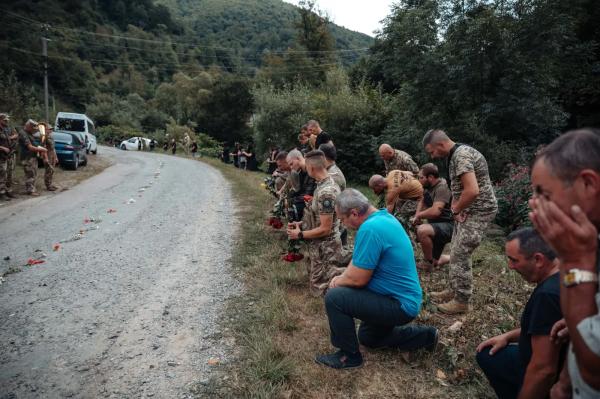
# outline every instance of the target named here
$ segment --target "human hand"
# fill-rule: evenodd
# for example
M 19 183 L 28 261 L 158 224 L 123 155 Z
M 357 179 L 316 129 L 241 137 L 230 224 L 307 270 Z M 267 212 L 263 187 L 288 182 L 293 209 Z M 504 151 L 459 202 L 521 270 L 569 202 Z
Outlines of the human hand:
M 339 276 L 335 276 L 331 279 L 329 284 L 329 288 L 334 288 L 338 287 L 337 281 L 341 278 L 341 275 L 337 275 Z
M 501 349 L 508 345 L 508 340 L 503 333 L 502 335 L 496 336 L 488 339 L 479 344 L 476 349 L 479 354 L 484 348 L 491 346 L 491 348 L 489 351 L 490 357 L 496 353 Z
M 550 393 L 550 399 L 568 399 L 572 398 L 572 387 L 569 381 L 564 381 L 561 377 L 552 387 Z
M 299 238 L 298 236 L 301 230 L 300 231 L 300 227 L 297 223 L 299 222 L 291 222 L 293 223 L 289 223 L 287 229 L 287 233 L 289 238 L 295 240 Z
M 580 269 L 595 270 L 595 266 L 598 242 L 597 241 L 598 233 L 596 227 L 592 224 L 583 211 L 578 205 L 573 205 L 570 210 L 570 214 L 566 214 L 553 202 L 541 196 L 536 196 L 529 201 L 531 210 L 529 217 L 537 231 L 541 234 L 545 241 L 552 246 L 561 261 L 561 265 L 566 264 L 568 268 L 575 263 Z
M 569 333 L 567 325 L 564 318 L 555 323 L 552 328 L 550 334 L 550 338 L 552 343 L 559 345 L 569 340 Z
M 456 222 L 460 223 L 464 223 L 466 220 L 467 219 L 467 215 L 465 211 L 461 211 L 461 212 L 457 214 L 453 214 L 453 217 Z

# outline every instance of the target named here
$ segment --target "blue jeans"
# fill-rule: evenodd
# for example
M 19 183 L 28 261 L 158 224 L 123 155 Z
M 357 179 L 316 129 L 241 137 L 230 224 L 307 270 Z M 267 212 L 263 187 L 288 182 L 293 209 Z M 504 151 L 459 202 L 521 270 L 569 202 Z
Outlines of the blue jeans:
M 329 289 L 324 299 L 330 327 L 332 345 L 348 353 L 354 354 L 359 352 L 359 342 L 366 347 L 375 348 L 381 348 L 386 347 L 399 349 L 403 351 L 411 351 L 422 348 L 432 348 L 435 343 L 436 329 L 432 327 L 415 325 L 408 325 L 414 318 L 403 311 L 400 304 L 396 299 L 378 294 L 367 289 L 360 289 L 344 287 Z M 361 320 L 357 338 L 354 320 L 355 318 Z
M 519 347 L 515 344 L 510 344 L 496 353 L 492 356 L 488 354 L 491 347 L 486 347 L 476 355 L 477 362 L 486 376 L 499 399 L 509 399 L 517 397 L 524 379 L 525 369 L 522 363 L 519 353 Z

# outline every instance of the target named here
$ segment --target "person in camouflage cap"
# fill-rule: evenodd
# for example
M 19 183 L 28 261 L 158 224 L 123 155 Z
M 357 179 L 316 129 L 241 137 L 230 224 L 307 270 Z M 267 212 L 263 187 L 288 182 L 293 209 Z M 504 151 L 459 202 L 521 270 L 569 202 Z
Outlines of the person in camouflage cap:
M 486 229 L 497 213 L 498 207 L 488 170 L 487 161 L 481 153 L 472 147 L 452 141 L 443 130 L 435 129 L 427 132 L 423 139 L 423 145 L 427 153 L 433 158 L 447 160 L 452 198 L 451 211 L 455 221 L 455 226 L 451 242 L 450 261 L 449 269 L 450 273 L 451 289 L 429 294 L 433 299 L 446 302 L 437 306 L 439 310 L 448 314 L 466 313 L 469 309 L 469 303 L 472 293 L 472 267 L 471 256 L 483 239 Z
M 393 170 L 407 171 L 411 172 L 416 176 L 419 170 L 418 166 L 409 154 L 403 151 L 394 149 L 388 144 L 382 144 L 379 148 L 379 153 L 384 162 L 386 176 Z
M 340 188 L 334 181 L 327 171 L 325 157 L 322 151 L 315 150 L 307 153 L 305 163 L 308 174 L 318 183 L 312 199 L 308 199 L 302 223 L 289 223 L 287 232 L 290 239 L 298 239 L 305 240 L 309 247 L 310 265 L 309 276 L 311 293 L 316 296 L 325 294 L 330 280 L 335 276 L 341 274 L 351 258 L 351 253 L 343 249 L 340 237 L 339 228 L 340 223 L 335 213 L 336 199 L 340 192 Z
M 5 113 L 0 113 L 0 199 L 8 201 L 15 197 L 11 191 L 12 183 L 12 174 L 14 166 L 14 157 L 16 140 L 17 136 L 13 132 L 9 126 L 9 115 Z

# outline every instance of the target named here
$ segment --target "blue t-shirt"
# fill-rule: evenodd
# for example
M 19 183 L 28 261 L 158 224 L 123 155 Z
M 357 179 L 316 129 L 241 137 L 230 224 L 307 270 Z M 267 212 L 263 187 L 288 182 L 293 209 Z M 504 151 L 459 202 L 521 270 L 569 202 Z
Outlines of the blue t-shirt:
M 405 231 L 397 219 L 384 209 L 373 213 L 365 220 L 358 230 L 356 237 L 352 261 L 353 265 L 362 269 L 373 270 L 373 274 L 366 288 L 381 295 L 390 296 L 398 300 L 403 310 L 412 317 L 416 317 L 419 313 L 422 301 L 422 292 L 418 278 L 412 245 Z

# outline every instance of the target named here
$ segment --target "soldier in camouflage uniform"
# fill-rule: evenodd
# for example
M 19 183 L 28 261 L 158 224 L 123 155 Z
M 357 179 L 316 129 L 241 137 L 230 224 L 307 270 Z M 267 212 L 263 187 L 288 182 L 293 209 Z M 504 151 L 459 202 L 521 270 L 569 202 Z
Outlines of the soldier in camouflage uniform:
M 37 174 L 38 164 L 37 154 L 39 153 L 43 156 L 48 151 L 46 149 L 40 146 L 40 135 L 37 127 L 38 123 L 30 119 L 29 119 L 19 133 L 20 155 L 20 159 L 24 170 L 26 193 L 32 196 L 39 196 L 35 188 L 35 182 Z
M 452 197 L 451 209 L 455 222 L 455 226 L 451 242 L 450 265 L 450 272 L 451 288 L 437 293 L 431 293 L 431 298 L 446 302 L 439 305 L 438 309 L 445 313 L 452 314 L 463 313 L 469 311 L 469 303 L 472 293 L 472 267 L 471 256 L 483 239 L 486 229 L 497 213 L 498 207 L 488 170 L 487 162 L 482 154 L 470 146 L 453 142 L 443 130 L 429 130 L 423 138 L 423 144 L 427 153 L 434 158 L 443 158 L 447 159 Z
M 329 174 L 339 186 L 341 191 L 344 191 L 346 187 L 346 181 L 345 177 L 343 173 L 336 163 L 337 153 L 335 145 L 331 141 L 324 144 L 321 144 L 319 148 L 324 154 L 326 159 L 326 164 L 327 170 Z
M 375 194 L 384 196 L 385 206 L 390 214 L 394 215 L 401 223 L 409 236 L 413 245 L 413 249 L 416 248 L 414 240 L 415 230 L 411 220 L 415 213 L 419 202 L 423 194 L 423 188 L 419 181 L 411 172 L 407 171 L 394 170 L 389 173 L 387 177 L 376 175 L 372 176 L 369 181 L 369 186 Z
M 54 141 L 52 133 L 53 133 L 53 127 L 47 123 L 44 123 L 46 130 L 45 149 L 46 147 L 47 152 L 44 157 L 44 166 L 45 168 L 44 181 L 47 191 L 56 191 L 57 187 L 53 185 L 53 181 L 54 169 L 58 164 L 58 158 L 55 149 Z
M 384 162 L 386 175 L 388 175 L 391 171 L 396 170 L 407 171 L 412 172 L 416 176 L 419 170 L 418 166 L 409 154 L 403 151 L 399 150 L 394 150 L 390 145 L 386 144 L 382 144 L 379 149 L 379 153 Z
M 8 125 L 9 121 L 9 115 L 4 113 L 0 113 L 0 199 L 10 201 L 14 196 L 11 191 L 12 183 L 12 178 L 14 151 L 15 136 L 14 136 L 12 131 Z
M 292 239 L 302 239 L 307 241 L 309 247 L 310 263 L 309 277 L 311 293 L 316 296 L 324 294 L 331 279 L 335 276 L 341 274 L 351 258 L 351 253 L 343 249 L 340 237 L 339 228 L 340 223 L 335 213 L 335 201 L 341 190 L 327 171 L 323 151 L 315 150 L 306 154 L 306 167 L 309 175 L 316 180 L 317 186 L 313 197 L 305 211 L 303 222 L 288 225 L 288 236 Z

